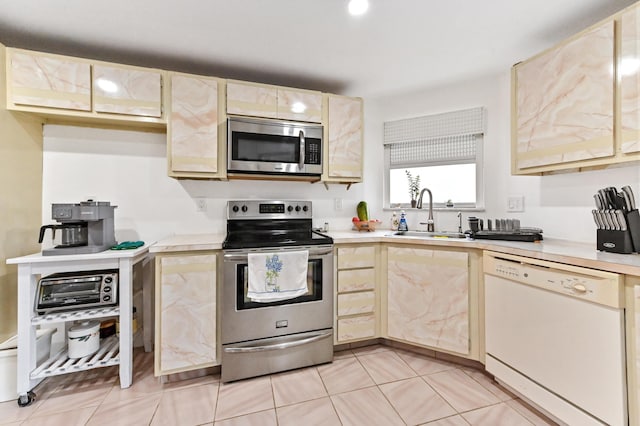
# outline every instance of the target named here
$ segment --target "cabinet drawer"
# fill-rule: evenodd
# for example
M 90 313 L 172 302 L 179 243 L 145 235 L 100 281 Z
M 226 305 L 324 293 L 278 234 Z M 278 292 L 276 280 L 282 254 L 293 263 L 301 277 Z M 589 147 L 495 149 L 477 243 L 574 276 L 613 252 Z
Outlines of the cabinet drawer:
M 360 268 L 373 267 L 375 266 L 375 247 L 371 246 L 366 246 L 364 247 L 346 247 L 338 248 L 338 269 Z
M 344 341 L 367 338 L 374 337 L 375 335 L 375 316 L 373 315 L 366 315 L 357 317 L 341 319 L 338 320 L 338 332 L 337 341 Z
M 373 289 L 375 288 L 375 271 L 372 267 L 368 269 L 344 270 L 338 272 L 338 293 Z
M 374 312 L 375 306 L 375 292 L 371 291 L 365 291 L 367 292 L 362 292 L 338 295 L 338 316 L 353 315 L 357 314 L 370 313 Z

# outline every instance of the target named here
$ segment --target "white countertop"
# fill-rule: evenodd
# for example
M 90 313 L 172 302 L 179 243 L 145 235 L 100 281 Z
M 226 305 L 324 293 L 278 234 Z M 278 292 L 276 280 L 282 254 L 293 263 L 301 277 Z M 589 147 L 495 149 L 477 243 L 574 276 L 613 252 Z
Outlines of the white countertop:
M 135 249 L 123 250 L 107 250 L 97 253 L 80 254 L 58 255 L 51 255 L 43 256 L 41 252 L 19 257 L 7 259 L 6 264 L 46 263 L 68 261 L 77 261 L 98 260 L 109 259 L 130 258 L 137 257 L 138 255 L 146 253 L 154 243 L 145 243 L 147 244 Z
M 386 243 L 411 244 L 450 247 L 460 247 L 483 250 L 489 250 L 596 269 L 625 274 L 640 276 L 640 254 L 634 254 L 627 255 L 596 251 L 595 244 L 578 243 L 564 240 L 548 239 L 536 243 L 490 240 L 479 240 L 448 238 L 436 238 L 405 236 L 391 236 L 392 230 L 381 230 L 372 232 L 344 231 L 327 232 L 333 238 L 335 244 L 364 243 Z M 190 235 L 175 235 L 162 240 L 151 246 L 149 251 L 153 253 L 201 250 L 220 250 L 226 234 L 192 234 Z

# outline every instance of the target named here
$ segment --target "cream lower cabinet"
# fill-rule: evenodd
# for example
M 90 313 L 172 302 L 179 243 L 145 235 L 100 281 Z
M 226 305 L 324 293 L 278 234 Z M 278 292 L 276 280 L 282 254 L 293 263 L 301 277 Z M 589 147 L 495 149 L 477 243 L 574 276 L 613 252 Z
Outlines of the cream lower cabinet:
M 156 286 L 155 375 L 158 376 L 218 365 L 217 348 L 217 316 L 216 312 L 217 300 L 216 294 L 217 256 L 216 252 L 164 253 L 156 255 Z
M 325 172 L 322 178 L 323 182 L 353 183 L 362 181 L 363 141 L 363 108 L 362 99 L 335 95 L 327 95 L 326 143 Z
M 625 276 L 625 318 L 627 365 L 627 387 L 629 418 L 629 425 L 640 425 L 640 276 Z
M 214 78 L 183 74 L 171 73 L 170 78 L 170 112 L 168 120 L 168 159 L 169 175 L 175 177 L 213 178 L 224 176 L 224 166 L 218 163 L 221 158 L 218 134 L 219 115 L 218 94 L 219 81 Z
M 378 336 L 378 300 L 376 270 L 379 249 L 378 245 L 346 245 L 337 247 L 337 284 L 336 311 L 337 315 L 336 326 L 337 331 L 335 341 L 340 344 L 373 338 Z
M 421 248 L 417 246 L 387 246 L 387 337 L 404 342 L 453 353 L 469 357 L 470 352 L 470 257 L 468 252 Z

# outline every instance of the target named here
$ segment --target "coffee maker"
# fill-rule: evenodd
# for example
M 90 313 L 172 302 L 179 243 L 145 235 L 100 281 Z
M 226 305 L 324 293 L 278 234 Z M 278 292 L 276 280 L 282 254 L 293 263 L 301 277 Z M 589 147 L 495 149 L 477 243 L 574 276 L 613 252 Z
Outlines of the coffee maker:
M 46 230 L 51 228 L 54 239 L 57 231 L 61 232 L 60 244 L 52 248 L 43 250 L 42 255 L 60 255 L 97 253 L 108 249 L 117 244 L 115 239 L 114 222 L 114 209 L 118 206 L 111 206 L 109 202 L 88 200 L 75 204 L 66 204 L 62 203 L 52 204 L 52 219 L 57 220 L 58 224 L 45 225 L 40 228 L 39 243 L 43 241 Z

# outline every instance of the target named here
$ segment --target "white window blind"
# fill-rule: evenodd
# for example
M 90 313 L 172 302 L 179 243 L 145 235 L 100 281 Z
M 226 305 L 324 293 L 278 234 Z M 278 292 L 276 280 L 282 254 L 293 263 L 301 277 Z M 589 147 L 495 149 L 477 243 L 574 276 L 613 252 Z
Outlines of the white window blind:
M 481 142 L 484 131 L 484 107 L 469 109 L 413 118 L 384 123 L 384 143 L 390 150 L 390 164 L 391 168 L 417 164 L 428 164 L 467 162 L 475 161 L 478 142 Z

